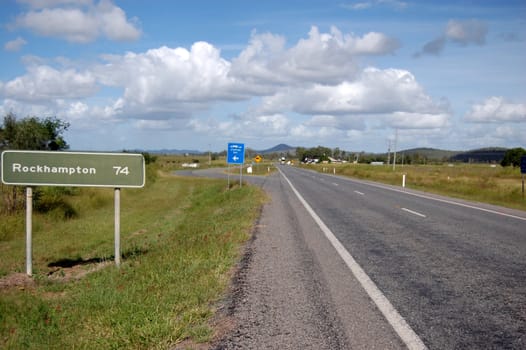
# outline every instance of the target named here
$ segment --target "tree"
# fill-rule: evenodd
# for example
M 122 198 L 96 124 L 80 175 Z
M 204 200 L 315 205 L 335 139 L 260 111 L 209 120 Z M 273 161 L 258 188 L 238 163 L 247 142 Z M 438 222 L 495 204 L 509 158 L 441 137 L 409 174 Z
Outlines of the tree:
M 49 150 L 53 151 L 58 150 L 68 149 L 69 147 L 62 135 L 69 127 L 69 123 L 61 121 L 55 117 L 50 117 L 42 119 L 35 117 L 28 117 L 18 120 L 14 114 L 8 113 L 4 118 L 3 125 L 0 126 L 0 150 L 6 149 L 27 150 Z M 17 186 L 13 186 L 11 191 L 5 191 L 2 187 L 3 202 L 0 209 L 3 207 L 8 213 L 13 212 L 22 205 L 22 200 L 23 196 L 19 196 L 20 188 Z
M 3 126 L 0 127 L 0 149 L 38 150 L 61 150 L 68 149 L 69 147 L 62 135 L 69 128 L 69 123 L 62 121 L 55 117 L 49 117 L 42 119 L 35 117 L 28 117 L 18 120 L 14 114 L 8 113 L 4 118 Z
M 337 147 L 332 150 L 332 154 L 333 158 L 340 159 L 341 157 L 341 151 L 339 147 Z
M 501 162 L 502 167 L 513 165 L 511 166 L 520 166 L 521 157 L 526 155 L 526 150 L 522 148 L 518 147 L 520 148 L 515 148 L 509 149 L 505 152 L 504 157 Z

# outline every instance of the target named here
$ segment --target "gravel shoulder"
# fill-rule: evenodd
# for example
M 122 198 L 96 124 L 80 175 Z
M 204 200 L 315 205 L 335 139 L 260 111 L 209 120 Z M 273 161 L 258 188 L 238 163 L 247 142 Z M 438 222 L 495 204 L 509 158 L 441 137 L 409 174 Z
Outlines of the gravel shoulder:
M 261 217 L 255 229 L 253 238 L 247 245 L 244 257 L 234 278 L 230 293 L 221 312 L 218 328 L 224 328 L 220 323 L 229 323 L 228 330 L 212 349 L 351 349 L 356 348 L 379 349 L 401 349 L 405 347 L 333 249 L 313 220 L 297 200 L 284 180 L 277 173 L 270 176 L 252 179 L 269 194 L 270 200 L 263 208 Z

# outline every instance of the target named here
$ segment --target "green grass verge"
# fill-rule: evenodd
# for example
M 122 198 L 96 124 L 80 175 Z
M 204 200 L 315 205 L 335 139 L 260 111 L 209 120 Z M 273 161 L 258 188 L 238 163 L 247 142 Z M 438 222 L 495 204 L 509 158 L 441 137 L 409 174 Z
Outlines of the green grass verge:
M 142 190 L 123 190 L 121 194 L 121 245 L 124 258 L 120 269 L 113 265 L 113 191 L 106 189 L 83 189 L 69 200 L 78 215 L 75 219 L 57 221 L 41 215 L 34 215 L 34 284 L 24 287 L 0 288 L 0 349 L 166 349 L 184 339 L 191 339 L 195 342 L 208 341 L 213 333 L 208 323 L 214 312 L 214 304 L 222 297 L 230 280 L 230 272 L 240 255 L 240 247 L 248 238 L 253 224 L 259 214 L 264 195 L 256 187 L 246 186 L 227 191 L 224 181 L 165 177 L 161 177 Z M 16 235 L 7 235 L 0 243 L 1 260 L 0 269 L 4 279 L 13 272 L 23 272 L 25 259 L 23 225 L 11 216 L 10 223 Z M 73 265 L 78 271 L 98 266 L 103 268 L 79 278 L 69 278 L 66 266 Z

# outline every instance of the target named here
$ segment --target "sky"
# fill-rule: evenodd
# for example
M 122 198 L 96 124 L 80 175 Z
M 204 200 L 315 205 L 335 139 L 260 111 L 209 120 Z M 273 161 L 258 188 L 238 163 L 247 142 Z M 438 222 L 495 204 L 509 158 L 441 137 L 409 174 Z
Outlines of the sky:
M 71 124 L 64 135 L 72 150 L 99 151 L 179 149 L 223 151 L 229 142 L 239 142 L 252 149 L 261 150 L 283 143 L 293 146 L 311 147 L 322 146 L 350 151 L 384 152 L 388 150 L 427 147 L 451 150 L 470 150 L 485 147 L 526 147 L 526 1 L 471 1 L 333 0 L 225 0 L 0 0 L 0 115 L 56 117 Z

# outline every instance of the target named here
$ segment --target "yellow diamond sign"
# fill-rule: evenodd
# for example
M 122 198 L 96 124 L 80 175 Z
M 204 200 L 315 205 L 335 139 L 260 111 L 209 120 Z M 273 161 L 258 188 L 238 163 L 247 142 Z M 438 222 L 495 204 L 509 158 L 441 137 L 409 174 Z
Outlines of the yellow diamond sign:
M 259 155 L 257 155 L 254 159 L 258 164 L 262 159 L 263 158 Z

